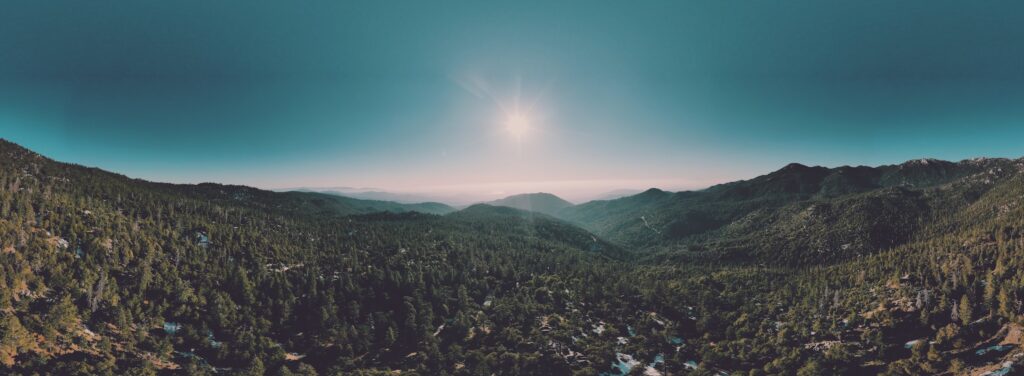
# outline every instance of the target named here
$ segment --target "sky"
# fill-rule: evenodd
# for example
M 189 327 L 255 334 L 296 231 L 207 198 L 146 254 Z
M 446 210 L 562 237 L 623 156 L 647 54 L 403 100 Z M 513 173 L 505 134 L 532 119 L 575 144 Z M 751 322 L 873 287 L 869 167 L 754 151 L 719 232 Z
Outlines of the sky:
M 58 160 L 94 166 L 139 178 L 176 183 L 217 182 L 273 189 L 293 187 L 352 187 L 484 200 L 515 193 L 545 191 L 579 202 L 617 189 L 693 189 L 767 173 L 791 162 L 825 166 L 890 164 L 923 157 L 957 160 L 981 156 L 1024 157 L 1024 3 L 1009 1 L 587 1 L 44 1 L 4 2 L 0 7 L 0 136 Z

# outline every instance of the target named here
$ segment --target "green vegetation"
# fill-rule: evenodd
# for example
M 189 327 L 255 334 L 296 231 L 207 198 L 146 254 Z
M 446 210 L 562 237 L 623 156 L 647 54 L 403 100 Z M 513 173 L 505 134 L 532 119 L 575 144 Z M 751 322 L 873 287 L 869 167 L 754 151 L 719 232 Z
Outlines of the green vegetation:
M 561 211 L 573 205 L 573 204 L 549 193 L 533 193 L 529 194 L 522 194 L 510 196 L 499 200 L 492 201 L 487 203 L 488 205 L 509 207 L 551 215 L 556 215 Z
M 418 212 L 415 207 L 306 193 L 274 193 L 238 186 L 157 184 L 51 160 L 0 140 L 0 373 L 70 375 L 236 374 L 241 375 L 409 375 L 591 375 L 631 368 L 633 373 L 767 375 L 934 374 L 996 364 L 1020 352 L 1024 283 L 1024 177 L 1022 161 L 982 160 L 960 162 L 918 161 L 896 166 L 828 169 L 792 165 L 769 175 L 694 192 L 671 193 L 653 190 L 629 197 L 562 208 L 555 216 L 481 204 L 443 215 Z

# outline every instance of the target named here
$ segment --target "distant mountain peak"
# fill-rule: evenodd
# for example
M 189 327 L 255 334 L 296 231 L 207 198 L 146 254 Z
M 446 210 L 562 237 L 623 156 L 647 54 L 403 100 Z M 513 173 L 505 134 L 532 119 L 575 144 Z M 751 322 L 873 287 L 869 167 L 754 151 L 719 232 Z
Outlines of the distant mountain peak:
M 553 195 L 546 192 L 536 192 L 538 193 L 511 195 L 513 196 L 506 197 L 506 199 L 510 199 L 520 197 L 540 197 L 555 198 L 559 200 L 561 200 L 562 199 L 557 196 Z
M 920 166 L 927 166 L 939 164 L 949 164 L 952 162 L 949 162 L 933 158 L 921 158 L 917 159 L 909 160 L 899 165 L 902 166 L 907 167 Z
M 976 157 L 975 158 L 967 159 L 958 162 L 958 164 L 965 165 L 982 166 L 994 163 L 1020 162 L 1024 160 L 1024 158 L 1016 159 L 1016 160 L 1005 158 Z
M 646 190 L 633 196 L 634 197 L 646 198 L 649 197 L 658 197 L 663 196 L 669 193 L 669 192 L 662 190 L 658 188 L 650 188 Z
M 778 170 L 768 175 L 793 174 L 801 174 L 811 172 L 821 172 L 830 170 L 829 168 L 821 166 L 810 166 L 799 163 L 793 162 L 795 163 L 790 163 Z
M 573 204 L 553 194 L 542 192 L 519 194 L 501 199 L 484 203 L 493 206 L 501 206 L 542 213 L 553 215 L 562 210 L 573 205 Z

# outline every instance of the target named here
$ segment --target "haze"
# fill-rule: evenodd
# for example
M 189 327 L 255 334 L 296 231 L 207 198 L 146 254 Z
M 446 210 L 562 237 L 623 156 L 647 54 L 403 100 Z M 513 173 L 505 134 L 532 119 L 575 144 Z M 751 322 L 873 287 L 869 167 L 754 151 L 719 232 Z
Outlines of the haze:
M 888 164 L 921 157 L 957 160 L 978 156 L 1019 157 L 1024 136 L 1024 50 L 1020 3 L 758 1 L 754 2 L 467 2 L 442 6 L 425 2 L 253 2 L 237 7 L 224 2 L 51 2 L 10 2 L 0 9 L 0 136 L 60 160 L 94 166 L 145 179 L 181 183 L 212 181 L 273 189 L 303 187 L 368 187 L 386 191 L 424 194 L 462 202 L 491 199 L 515 193 L 546 191 L 579 202 L 619 189 L 690 189 L 758 175 L 792 162 L 824 166 Z

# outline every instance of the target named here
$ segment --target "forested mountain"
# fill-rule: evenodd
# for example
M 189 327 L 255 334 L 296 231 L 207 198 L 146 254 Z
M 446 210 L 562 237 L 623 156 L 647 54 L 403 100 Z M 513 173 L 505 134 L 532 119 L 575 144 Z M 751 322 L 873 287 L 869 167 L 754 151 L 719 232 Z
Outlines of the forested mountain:
M 420 204 L 431 205 L 444 210 L 444 213 L 437 212 L 433 214 L 442 214 L 454 211 L 455 209 L 446 204 L 439 202 L 437 198 L 430 196 L 411 193 L 394 193 L 381 190 L 352 188 L 346 187 L 334 187 L 330 188 L 306 188 L 280 189 L 275 191 L 282 192 L 294 191 L 299 192 L 311 192 L 327 194 L 352 198 L 361 200 L 378 201 L 383 201 L 404 204 Z
M 478 206 L 444 217 L 412 212 L 345 215 L 339 200 L 323 195 L 266 192 L 250 188 L 204 184 L 193 186 L 148 183 L 95 169 L 55 162 L 7 142 L 0 142 L 0 235 L 0 262 L 4 270 L 0 293 L 0 364 L 10 373 L 78 374 L 229 373 L 371 374 L 394 369 L 423 374 L 455 373 L 562 374 L 587 364 L 611 367 L 613 337 L 594 343 L 605 349 L 571 361 L 562 357 L 569 347 L 553 347 L 544 337 L 566 341 L 574 326 L 619 316 L 638 305 L 608 306 L 601 302 L 619 301 L 621 277 L 616 271 L 621 250 L 557 219 L 516 210 Z M 547 316 L 544 327 L 538 326 L 538 317 Z
M 417 212 L 429 214 L 446 214 L 456 210 L 445 204 L 434 202 L 410 203 L 399 203 L 391 201 L 374 200 L 354 198 L 328 193 L 291 191 L 280 194 L 292 200 L 278 205 L 306 210 L 320 211 L 326 214 L 348 215 L 373 213 L 386 211 L 395 213 L 408 212 Z M 231 187 L 227 190 L 254 190 L 247 187 Z M 255 190 L 265 194 L 269 194 L 273 197 L 280 198 L 280 196 L 271 192 Z
M 767 175 L 694 192 L 649 191 L 621 199 L 588 203 L 558 211 L 558 216 L 480 204 L 442 216 L 306 193 L 276 193 L 238 186 L 157 184 L 80 166 L 56 162 L 4 141 L 0 143 L 0 374 L 103 375 L 204 374 L 261 375 L 606 375 L 634 374 L 827 375 L 1010 374 L 1020 370 L 1024 304 L 1024 177 L 1021 160 L 917 161 L 894 166 L 824 168 L 792 165 Z
M 536 212 L 551 215 L 555 215 L 564 209 L 573 206 L 573 204 L 552 194 L 539 192 L 539 193 L 520 194 L 485 203 L 492 206 L 501 206 Z
M 780 262 L 798 264 L 849 258 L 944 233 L 950 229 L 969 227 L 991 219 L 991 213 L 1014 203 L 1006 201 L 1005 191 L 1019 187 L 1024 160 L 976 159 L 955 163 L 930 159 L 922 159 L 891 166 L 825 168 L 791 164 L 777 171 L 748 180 L 717 185 L 704 190 L 671 193 L 653 189 L 640 194 L 615 200 L 589 202 L 559 212 L 562 218 L 581 225 L 608 239 L 637 249 L 687 247 L 691 253 L 702 253 L 735 261 Z
M 307 193 L 295 192 L 289 194 L 295 194 L 308 195 L 307 200 L 311 201 L 322 200 L 328 202 L 332 209 L 343 215 L 360 214 L 364 214 L 384 211 L 397 213 L 406 212 L 417 212 L 429 214 L 446 214 L 456 211 L 452 207 L 442 203 L 434 202 L 408 203 L 399 203 L 391 201 L 387 201 L 353 198 L 331 194 L 317 193 Z

